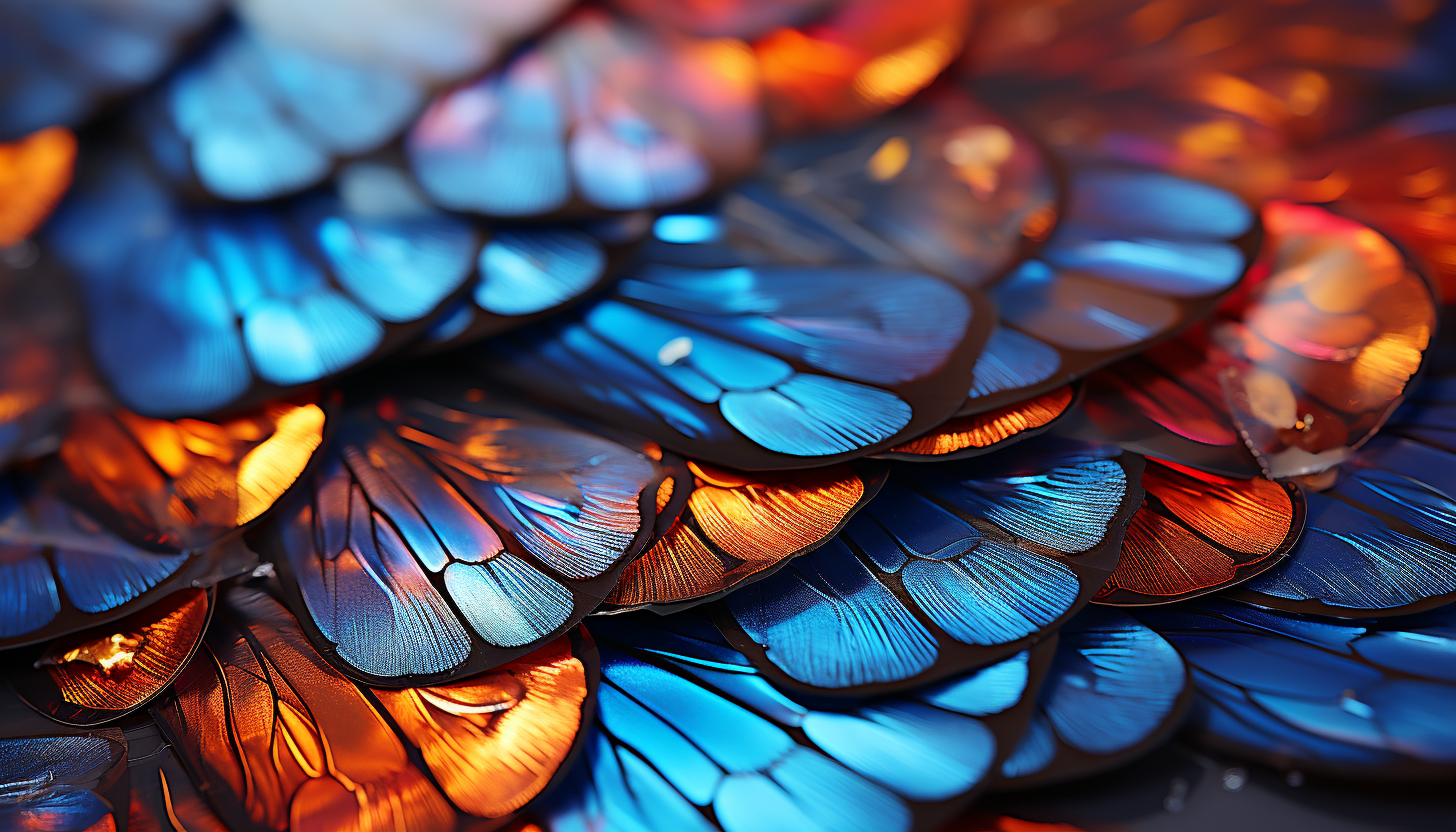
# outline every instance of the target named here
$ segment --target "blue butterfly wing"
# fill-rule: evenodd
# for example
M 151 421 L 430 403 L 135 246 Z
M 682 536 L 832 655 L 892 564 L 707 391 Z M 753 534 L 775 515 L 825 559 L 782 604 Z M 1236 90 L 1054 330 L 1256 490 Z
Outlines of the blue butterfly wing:
M 916 692 L 849 708 L 825 708 L 775 688 L 702 619 L 688 613 L 667 618 L 621 617 L 594 619 L 590 627 L 603 658 L 598 725 L 587 739 L 585 754 L 542 815 L 551 832 L 598 828 L 660 830 L 695 829 L 734 832 L 772 828 L 874 830 L 926 829 L 985 784 L 1024 720 L 1023 693 L 1034 688 L 1044 660 L 1023 652 L 995 665 Z
M 654 500 L 662 471 L 641 452 L 517 408 L 438 395 L 431 398 L 381 398 L 346 413 L 315 474 L 257 536 L 257 543 L 281 568 L 289 598 L 307 629 L 346 674 L 377 683 L 449 679 L 488 669 L 526 653 L 570 629 L 604 599 L 622 569 L 652 535 Z
M 233 543 L 198 552 L 166 548 L 146 550 L 125 542 L 92 517 L 25 474 L 13 474 L 0 483 L 0 603 L 0 649 L 34 643 L 109 622 L 187 585 L 206 585 L 254 566 L 255 557 Z
M 239 405 L 332 377 L 393 349 L 429 324 L 431 314 L 465 284 L 479 248 L 469 224 L 425 207 L 402 187 L 348 187 L 360 178 L 400 182 L 400 174 L 369 165 L 341 181 L 340 196 L 318 195 L 264 208 L 197 211 L 179 203 L 133 160 L 101 157 L 53 222 L 49 240 L 79 280 L 89 317 L 91 347 L 100 371 L 125 406 L 140 413 L 159 417 L 201 413 Z
M 1000 769 L 1002 777 L 1017 788 L 1075 779 L 1124 764 L 1151 750 L 1181 723 L 1192 697 L 1186 669 L 1174 646 L 1127 614 L 1093 607 L 1082 611 L 1057 632 L 1057 651 L 1038 692 L 1037 706 L 1027 731 Z
M 497 225 L 477 257 L 476 276 L 469 297 L 456 300 L 425 336 L 417 351 L 431 353 L 443 351 L 547 317 L 596 291 L 616 276 L 631 249 L 636 235 L 629 222 L 604 222 L 580 227 L 572 225 Z
M 703 195 L 713 184 L 750 168 L 756 156 L 762 128 L 757 86 L 735 72 L 733 61 L 715 62 L 706 54 L 594 9 L 572 15 L 497 71 L 447 92 L 434 100 L 411 129 L 406 143 L 412 169 L 433 200 L 448 208 L 493 216 L 520 217 L 576 212 L 634 211 L 683 202 Z
M 1352 623 L 1328 618 L 1279 612 L 1221 600 L 1140 611 L 1139 617 L 1176 646 L 1191 668 L 1198 699 L 1191 726 L 1204 741 L 1224 749 L 1286 767 L 1368 777 L 1449 777 L 1456 760 L 1456 724 L 1447 705 L 1456 691 L 1456 626 L 1452 607 L 1414 615 Z
M 474 358 L 483 369 L 515 385 L 579 409 L 608 424 L 631 430 L 698 460 L 745 469 L 801 467 L 860 456 L 931 427 L 948 415 L 988 324 L 989 311 L 947 283 L 923 274 L 872 267 L 742 266 L 706 269 L 649 263 L 628 272 L 611 293 L 574 316 L 524 330 L 486 346 Z
M 0 141 L 7 141 L 53 124 L 80 126 L 107 102 L 143 87 L 161 76 L 190 40 L 213 20 L 221 5 L 213 0 L 193 0 L 164 4 L 138 3 L 95 4 L 70 0 L 38 4 L 15 0 L 0 5 L 0 120 Z
M 985 385 L 968 401 L 967 411 L 985 409 L 1075 378 L 1139 351 L 1202 318 L 1235 286 L 1249 264 L 1256 216 L 1238 197 L 1221 189 L 1155 171 L 1077 166 L 1068 179 L 1064 215 L 1035 259 L 1026 261 L 988 291 L 1001 311 L 1004 340 L 983 355 Z
M 275 40 L 241 25 L 220 36 L 206 51 L 175 74 L 140 115 L 137 128 L 160 170 L 179 186 L 194 188 L 218 199 L 247 202 L 267 200 L 296 193 L 324 181 L 340 160 L 377 150 L 405 129 L 425 98 L 421 84 L 404 72 L 314 52 Z
M 1118 563 L 1124 526 L 1143 499 L 1138 477 L 1142 461 L 1113 449 L 1054 441 L 1032 441 L 1010 451 L 970 463 L 896 467 L 884 488 L 833 540 L 766 579 L 731 594 L 718 620 L 732 641 L 767 676 L 784 687 L 819 694 L 859 694 L 899 689 L 997 661 L 1024 648 L 1071 617 L 1100 587 Z
M 1390 434 L 1381 434 L 1358 450 L 1330 494 L 1310 494 L 1306 532 L 1285 562 L 1233 592 L 1235 598 L 1283 610 L 1354 618 L 1418 611 L 1448 604 L 1456 597 L 1456 495 L 1456 454 L 1441 445 L 1453 389 L 1447 376 L 1435 375 L 1416 390 L 1414 402 L 1400 410 Z

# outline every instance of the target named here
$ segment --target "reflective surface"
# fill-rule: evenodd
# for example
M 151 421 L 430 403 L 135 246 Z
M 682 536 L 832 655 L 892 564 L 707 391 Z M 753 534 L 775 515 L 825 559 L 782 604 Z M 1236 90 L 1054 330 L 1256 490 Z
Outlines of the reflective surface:
M 531 216 L 568 211 L 629 211 L 685 201 L 703 195 L 711 185 L 746 172 L 755 161 L 761 136 L 757 71 L 747 46 L 740 41 L 672 37 L 593 9 L 580 10 L 494 73 L 437 97 L 410 131 L 407 148 L 413 170 L 434 201 L 448 208 L 499 216 Z
M 1259 478 L 1233 480 L 1149 458 L 1141 481 L 1148 496 L 1128 527 L 1118 567 L 1094 600 L 1097 604 L 1130 605 L 1169 603 L 1240 584 L 1279 564 L 1295 546 L 1304 529 L 1306 504 L 1304 494 L 1295 486 Z
M 1180 724 L 1190 699 L 1184 662 L 1168 642 L 1126 614 L 1092 608 L 1083 611 L 1058 632 L 1056 654 L 1039 691 L 1036 710 L 1025 734 L 999 771 L 1008 785 L 1017 788 L 1075 779 L 1124 764 L 1151 750 Z
M 897 466 L 881 492 L 830 543 L 794 561 L 778 573 L 729 596 L 720 624 L 732 642 L 775 682 L 811 693 L 859 694 L 900 689 L 999 660 L 1030 645 L 1068 619 L 1102 585 L 1116 564 L 1124 526 L 1143 498 L 1136 482 L 1142 460 L 1114 449 L 1043 439 L 983 460 L 934 466 Z
M 510 334 L 471 356 L 481 370 L 616 427 L 628 429 L 697 460 L 748 470 L 792 468 L 834 462 L 872 452 L 929 428 L 948 416 L 969 380 L 970 362 L 991 323 L 989 311 L 945 281 L 920 273 L 869 266 L 834 267 L 714 264 L 714 269 L 650 262 L 628 272 L 611 294 L 575 316 Z M 649 253 L 652 258 L 715 256 L 715 246 L 665 244 Z
M 1072 405 L 1074 390 L 1072 386 L 1066 386 L 1028 400 L 969 416 L 952 418 L 927 434 L 895 447 L 881 456 L 889 459 L 936 461 L 972 456 L 1000 449 L 1014 442 L 1036 435 L 1056 422 Z
M 178 697 L 153 709 L 159 723 L 221 816 L 231 825 L 254 829 L 311 829 L 393 828 L 446 831 L 483 813 L 506 812 L 528 799 L 560 764 L 571 744 L 558 738 L 575 733 L 585 695 L 582 660 L 559 648 L 476 683 L 384 693 L 385 707 L 400 720 L 396 731 L 370 696 L 331 669 L 309 645 L 295 619 L 263 589 L 236 586 L 220 594 L 218 619 L 210 629 L 205 647 L 178 683 Z M 535 754 L 531 768 L 541 776 L 466 784 L 454 779 L 447 750 L 453 741 L 477 743 L 492 750 L 487 760 Z M 545 720 L 557 741 L 516 731 L 516 713 Z M 409 753 L 416 748 L 440 786 L 430 780 Z M 565 699 L 559 708 L 534 699 Z
M 644 546 L 652 528 L 653 498 L 660 472 L 650 459 L 623 446 L 473 391 L 460 396 L 438 391 L 430 398 L 380 397 L 345 414 L 317 472 L 256 538 L 256 546 L 280 564 L 291 601 L 308 629 L 334 648 L 330 658 L 352 676 L 383 684 L 445 680 L 495 667 L 565 632 L 603 600 L 626 561 Z
M 959 55 L 972 20 L 970 0 L 926 0 L 914 3 L 898 3 L 893 0 L 843 0 L 826 15 L 798 28 L 779 28 L 753 42 L 775 130 L 785 134 L 848 124 L 899 106 L 929 84 Z
M 433 312 L 466 283 L 479 248 L 475 233 L 465 221 L 426 206 L 399 170 L 370 164 L 340 178 L 337 195 L 323 193 L 257 209 L 198 210 L 178 201 L 135 160 L 98 153 L 49 231 L 50 242 L 79 278 L 89 319 L 89 341 L 98 367 L 124 405 L 141 414 L 160 417 L 197 414 L 249 403 L 334 376 L 400 346 L 405 339 L 423 332 Z
M 603 672 L 599 727 L 588 737 L 585 755 L 545 811 L 552 832 L 588 827 L 747 831 L 785 823 L 794 828 L 928 830 L 981 786 L 1027 718 L 1018 701 L 1039 679 L 1045 659 L 1021 653 L 997 665 L 909 695 L 840 710 L 804 702 L 773 687 L 692 612 L 669 617 L 635 616 L 594 619 L 591 628 L 602 650 Z
M 56 720 L 70 724 L 89 725 L 112 721 L 148 703 L 170 685 L 199 645 L 210 616 L 211 602 L 207 590 L 186 588 L 142 610 L 99 628 L 67 636 L 49 644 L 31 664 L 10 677 L 10 682 L 31 706 Z
M 1456 733 L 1450 711 L 1456 651 L 1451 608 L 1434 613 L 1366 622 L 1359 626 L 1318 617 L 1280 614 L 1226 601 L 1205 601 L 1195 605 L 1143 611 L 1137 614 L 1178 648 L 1191 666 L 1200 701 L 1192 726 L 1206 742 L 1280 766 L 1380 778 L 1448 778 L 1456 760 L 1451 739 Z
M 264 514 L 300 476 L 322 440 L 326 413 L 316 404 L 278 401 L 248 415 L 220 422 L 187 419 L 168 421 L 139 416 L 124 409 L 87 408 L 72 415 L 51 476 L 60 488 L 117 534 L 142 546 L 200 549 Z
M 1268 235 L 1260 265 L 1270 271 L 1230 322 L 1217 325 L 1212 336 L 1231 357 L 1221 377 L 1237 424 L 1268 475 L 1278 478 L 1313 474 L 1345 461 L 1374 432 L 1399 400 L 1420 364 L 1435 327 L 1435 305 L 1425 281 L 1409 270 L 1395 246 L 1369 228 L 1314 207 L 1275 202 L 1264 207 L 1264 221 Z
M 803 471 L 747 475 L 689 461 L 694 487 L 681 514 L 647 552 L 627 566 L 606 603 L 622 608 L 649 607 L 660 610 L 673 610 L 720 595 L 765 576 L 787 561 L 823 544 L 876 492 L 883 481 L 883 472 L 871 465 L 839 466 Z

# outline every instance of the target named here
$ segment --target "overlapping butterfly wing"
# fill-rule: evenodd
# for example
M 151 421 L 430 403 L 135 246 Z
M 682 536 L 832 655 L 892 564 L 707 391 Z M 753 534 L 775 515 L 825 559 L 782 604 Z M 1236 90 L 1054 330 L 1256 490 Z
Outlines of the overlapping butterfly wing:
M 1368 778 L 1449 778 L 1455 758 L 1450 739 L 1456 731 L 1448 704 L 1452 694 L 1456 631 L 1451 607 L 1418 615 L 1371 620 L 1354 624 L 1333 619 L 1270 611 L 1222 599 L 1137 612 L 1141 619 L 1177 647 L 1190 666 L 1199 701 L 1191 727 L 1204 742 L 1278 766 Z
M 229 828 L 251 830 L 388 828 L 448 831 L 499 826 L 551 783 L 577 742 L 595 675 L 595 653 L 587 636 L 567 636 L 488 674 L 447 685 L 386 690 L 364 688 L 340 676 L 310 645 L 297 621 L 264 585 L 228 587 L 219 594 L 219 610 L 202 650 L 178 682 L 176 696 L 152 708 L 157 723 L 189 775 Z
M 780 686 L 819 695 L 860 694 L 903 689 L 994 662 L 1035 643 L 1066 620 L 1100 589 L 1117 564 L 1124 526 L 1143 500 L 1139 482 L 1141 459 L 1113 448 L 1035 439 L 1010 451 L 976 461 L 932 466 L 898 466 L 877 496 L 829 543 L 789 563 L 784 569 L 729 596 L 717 619 L 734 645 Z
M 1027 720 L 1030 698 L 1045 665 L 1046 651 L 1021 652 L 993 666 L 911 693 L 850 707 L 825 707 L 774 687 L 702 619 L 690 612 L 668 617 L 618 616 L 595 619 L 589 625 L 603 655 L 598 725 L 590 731 L 583 759 L 539 814 L 549 830 L 592 828 L 689 829 L 740 832 L 786 823 L 800 829 L 928 830 L 987 783 Z
M 1038 693 L 1037 706 L 1026 732 L 1000 769 L 1001 788 L 1030 788 L 1084 777 L 1125 764 L 1153 750 L 1181 725 L 1193 696 L 1183 661 L 1170 643 L 1126 614 L 1087 608 L 1057 632 L 1057 649 Z
M 477 391 L 441 388 L 417 394 L 377 395 L 354 404 L 343 417 L 314 474 L 252 540 L 283 572 L 289 599 L 306 628 L 343 672 L 371 683 L 393 685 L 457 678 L 516 658 L 570 630 L 608 595 L 625 565 L 645 546 L 653 531 L 655 499 L 664 473 L 647 454 Z

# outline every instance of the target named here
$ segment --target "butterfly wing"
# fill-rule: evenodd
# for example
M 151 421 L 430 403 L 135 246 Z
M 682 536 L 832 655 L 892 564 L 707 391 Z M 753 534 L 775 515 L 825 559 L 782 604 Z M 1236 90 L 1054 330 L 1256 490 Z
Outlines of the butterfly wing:
M 976 463 L 897 467 L 881 492 L 830 543 L 796 560 L 775 575 L 730 595 L 718 620 L 735 647 L 753 660 L 762 673 L 783 687 L 817 695 L 855 695 L 902 689 L 1000 660 L 1027 647 L 1068 619 L 1099 589 L 1117 564 L 1123 529 L 1142 499 L 1137 477 L 1142 461 L 1115 449 L 1058 442 L 1034 442 Z
M 1298 486 L 1259 478 L 1241 479 L 1228 478 L 1150 459 L 1141 477 L 1146 499 L 1131 521 L 1123 538 L 1123 553 L 1116 570 L 1094 599 L 1094 603 L 1123 606 L 1164 604 L 1236 586 L 1280 564 L 1296 545 L 1305 527 L 1306 498 Z
M 851 516 L 871 500 L 885 481 L 888 467 L 866 461 L 819 469 L 746 475 L 689 461 L 688 496 L 685 504 L 642 556 L 628 565 L 607 600 L 607 611 L 647 608 L 662 612 L 672 612 L 722 597 L 747 583 L 768 577 L 792 559 L 823 545 L 841 531 Z
M 945 282 L 923 274 L 872 267 L 739 266 L 709 269 L 649 264 L 628 273 L 610 295 L 574 316 L 507 336 L 473 356 L 481 369 L 512 383 L 707 463 L 756 470 L 826 464 L 864 455 L 921 432 L 945 418 L 953 408 L 989 322 L 989 309 Z
M 377 150 L 404 130 L 425 101 L 425 87 L 410 75 L 390 68 L 313 51 L 294 42 L 277 40 L 245 26 L 237 26 L 220 36 L 202 54 L 175 73 L 139 113 L 135 127 L 156 166 L 177 187 L 227 201 L 256 202 L 291 195 L 323 182 L 342 160 Z
M 343 672 L 369 682 L 386 685 L 457 678 L 516 658 L 568 631 L 607 596 L 623 566 L 648 542 L 661 470 L 641 452 L 528 411 L 490 400 L 452 397 L 435 392 L 432 398 L 381 398 L 354 407 L 344 418 L 316 473 L 254 540 L 281 567 L 289 597 L 306 628 Z
M 212 590 L 190 588 L 181 590 L 119 620 L 96 629 L 70 634 L 44 647 L 33 661 L 23 661 L 9 678 L 16 691 L 33 708 L 63 724 L 87 726 L 111 722 L 147 704 L 169 687 L 200 645 L 212 611 Z
M 718 184 L 749 170 L 757 155 L 762 129 L 755 67 L 744 43 L 728 40 L 701 40 L 650 29 L 591 9 L 575 13 L 500 69 L 435 99 L 411 129 L 406 145 L 413 171 L 434 202 L 455 210 L 510 217 L 568 213 L 641 210 L 694 199 Z
M 1184 662 L 1170 643 L 1126 614 L 1088 608 L 1058 631 L 1056 653 L 1038 692 L 1037 708 L 1014 752 L 1003 762 L 1000 771 L 1004 787 L 1029 788 L 1075 779 L 1127 764 L 1157 747 L 1181 724 L 1193 696 Z
M 100 157 L 51 226 L 51 242 L 79 279 L 88 313 L 91 348 L 100 371 L 125 406 L 144 415 L 164 417 L 238 407 L 327 379 L 395 349 L 428 327 L 433 313 L 465 285 L 479 247 L 475 232 L 465 221 L 425 207 L 393 169 L 367 165 L 340 179 L 339 194 L 316 194 L 265 207 L 196 211 L 177 201 L 133 159 Z
M 199 654 L 177 684 L 177 697 L 153 708 L 157 722 L 199 788 L 230 828 L 261 830 L 292 826 L 323 831 L 368 826 L 449 831 L 482 821 L 507 818 L 550 783 L 575 744 L 590 691 L 592 650 L 585 640 L 565 639 L 486 675 L 451 685 L 371 692 L 340 676 L 313 650 L 294 617 L 264 588 L 235 585 L 220 594 L 218 615 Z
M 584 756 L 544 815 L 548 829 L 619 828 L 745 831 L 784 822 L 801 829 L 929 830 L 983 785 L 1026 718 L 1023 696 L 1033 690 L 1044 666 L 1045 655 L 1021 653 L 997 665 L 918 692 L 855 707 L 822 709 L 774 687 L 700 618 L 686 613 L 669 617 L 618 616 L 596 619 L 590 625 L 603 655 L 598 727 L 591 732 Z
M 1360 627 L 1332 619 L 1271 611 L 1222 600 L 1205 600 L 1190 605 L 1142 610 L 1137 615 L 1178 649 L 1191 668 L 1199 702 L 1191 726 L 1202 740 L 1219 748 L 1286 767 L 1380 778 L 1449 777 L 1455 758 L 1449 738 L 1456 729 L 1447 706 L 1454 685 L 1452 656 L 1456 646 L 1451 608 L 1418 615 L 1361 622 Z

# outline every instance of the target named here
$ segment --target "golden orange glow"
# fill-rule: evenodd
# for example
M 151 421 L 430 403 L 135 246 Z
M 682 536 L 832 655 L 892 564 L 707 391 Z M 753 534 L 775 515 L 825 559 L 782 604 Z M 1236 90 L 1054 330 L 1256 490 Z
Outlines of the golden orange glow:
M 985 448 L 1029 430 L 1045 426 L 1065 412 L 1072 400 L 1072 387 L 1065 386 L 1035 398 L 979 414 L 951 419 L 929 433 L 893 448 L 894 452 L 931 456 L 951 454 L 969 448 Z
M 864 483 L 849 467 L 841 466 L 805 471 L 745 474 L 690 461 L 688 465 L 698 480 L 684 513 L 693 523 L 680 519 L 641 557 L 627 566 L 607 602 L 622 606 L 683 601 L 720 592 L 806 548 L 822 542 L 838 527 L 864 495 Z
M 1233 479 L 1196 471 L 1175 465 L 1150 461 L 1141 479 L 1147 493 L 1159 498 L 1172 514 L 1195 530 L 1224 547 L 1240 552 L 1263 555 L 1274 551 L 1286 538 L 1294 521 L 1294 511 L 1290 498 L 1283 487 L 1267 479 Z
M 269 415 L 275 426 L 273 434 L 248 452 L 239 463 L 237 475 L 238 499 L 237 525 L 242 525 L 261 515 L 294 483 L 321 442 L 325 416 L 318 406 L 311 404 L 299 407 L 281 403 L 269 406 Z
M 410 741 L 420 749 L 426 763 L 451 800 L 464 811 L 486 818 L 501 817 L 524 806 L 548 784 L 569 752 L 581 725 L 581 708 L 587 694 L 584 665 L 571 653 L 569 641 L 564 638 L 485 674 L 445 686 L 373 691 Z
M 102 711 L 122 711 L 137 707 L 157 694 L 174 678 L 202 636 L 208 613 L 206 591 L 186 588 L 112 626 L 112 632 L 95 637 L 78 636 L 56 642 L 36 664 L 45 668 L 65 701 L 71 704 Z
M 296 620 L 276 600 L 256 589 L 234 586 L 220 600 L 224 620 L 213 623 L 227 637 L 211 640 L 179 681 L 176 699 L 159 710 L 160 718 L 174 734 L 185 739 L 178 748 L 214 787 L 240 805 L 254 824 L 277 830 L 306 829 L 315 832 L 404 829 L 414 832 L 451 832 L 457 828 L 457 813 L 408 756 L 405 745 L 358 688 L 327 665 L 306 640 Z
M 83 496 L 119 516 L 134 537 L 184 548 L 207 544 L 219 535 L 259 517 L 296 481 L 321 442 L 325 417 L 318 405 L 275 402 L 253 415 L 218 424 L 189 418 L 174 421 L 146 418 L 122 409 L 87 409 L 77 413 L 58 453 L 69 477 Z
M 1115 571 L 1097 597 L 1106 597 L 1116 590 L 1125 590 L 1151 596 L 1168 597 L 1217 586 L 1234 579 L 1236 571 L 1233 559 L 1169 519 L 1143 507 L 1135 514 L 1125 534 L 1121 558 Z
M 868 175 L 872 180 L 880 182 L 888 181 L 899 175 L 909 162 L 911 155 L 911 145 L 902 137 L 897 136 L 887 139 L 871 156 L 866 167 Z
M 42 129 L 13 142 L 0 143 L 0 249 L 12 246 L 29 237 L 52 212 L 71 184 L 77 148 L 76 138 L 67 128 L 57 126 Z
M 934 80 L 960 52 L 970 21 L 969 0 L 927 0 L 906 4 L 891 0 L 857 0 L 839 5 L 830 15 L 803 29 L 781 28 L 761 37 L 753 44 L 771 116 L 782 130 L 791 131 L 849 123 L 899 105 Z
M 659 514 L 665 509 L 671 500 L 674 489 L 674 479 L 671 477 L 667 477 L 662 482 L 657 490 L 655 497 L 656 512 Z

